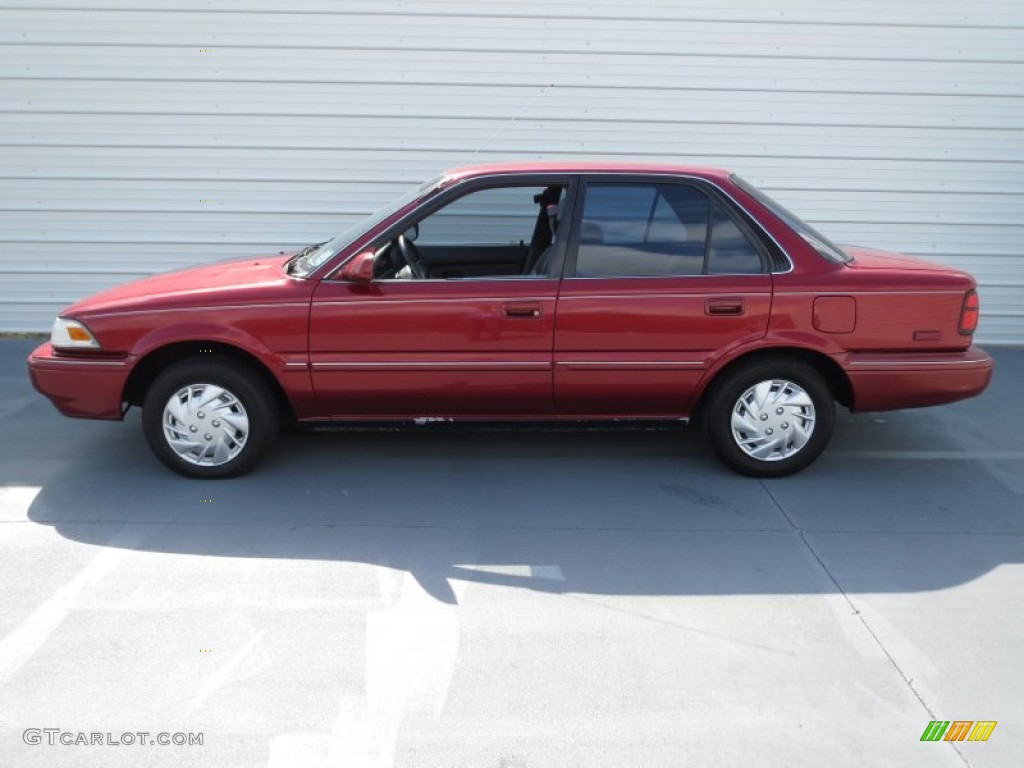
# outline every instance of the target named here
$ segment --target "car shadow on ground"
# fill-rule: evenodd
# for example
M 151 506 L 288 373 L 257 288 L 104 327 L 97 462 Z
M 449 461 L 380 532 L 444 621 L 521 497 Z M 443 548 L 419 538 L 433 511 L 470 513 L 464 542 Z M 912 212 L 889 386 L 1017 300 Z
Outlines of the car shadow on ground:
M 5 484 L 40 488 L 28 508 L 29 518 L 73 540 L 101 546 L 215 557 L 346 561 L 407 571 L 437 601 L 456 602 L 455 582 L 472 582 L 556 593 L 679 595 L 826 593 L 836 586 L 814 561 L 821 553 L 838 552 L 849 562 L 848 588 L 872 592 L 934 590 L 968 582 L 1005 563 L 1024 562 L 1021 463 L 1010 448 L 982 454 L 962 425 L 973 421 L 969 405 L 881 415 L 840 415 L 834 444 L 818 463 L 795 477 L 766 481 L 740 477 L 719 466 L 694 430 L 528 430 L 439 427 L 283 435 L 269 461 L 248 477 L 222 481 L 194 481 L 175 476 L 150 457 L 134 414 L 127 425 L 67 421 L 40 410 L 46 404 L 36 404 L 13 417 L 45 424 L 3 471 Z

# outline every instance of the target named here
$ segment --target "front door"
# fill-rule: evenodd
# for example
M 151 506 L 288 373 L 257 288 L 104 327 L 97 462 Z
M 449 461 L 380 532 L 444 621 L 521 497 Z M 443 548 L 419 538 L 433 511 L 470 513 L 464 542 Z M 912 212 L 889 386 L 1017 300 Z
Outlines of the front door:
M 378 243 L 373 282 L 353 283 L 327 278 L 314 291 L 310 319 L 310 358 L 314 388 L 323 413 L 335 418 L 541 416 L 553 413 L 552 349 L 558 278 L 530 271 L 530 243 L 542 222 L 534 198 L 552 187 L 508 185 L 475 190 L 463 195 L 453 192 L 444 207 Z

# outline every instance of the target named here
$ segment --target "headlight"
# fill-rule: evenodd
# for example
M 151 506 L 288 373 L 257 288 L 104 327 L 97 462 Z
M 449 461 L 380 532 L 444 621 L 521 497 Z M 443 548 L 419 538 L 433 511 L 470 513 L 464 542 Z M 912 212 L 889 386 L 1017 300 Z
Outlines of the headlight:
M 54 322 L 51 333 L 51 344 L 56 348 L 90 348 L 97 349 L 101 347 L 90 331 L 80 322 L 67 318 L 57 317 Z

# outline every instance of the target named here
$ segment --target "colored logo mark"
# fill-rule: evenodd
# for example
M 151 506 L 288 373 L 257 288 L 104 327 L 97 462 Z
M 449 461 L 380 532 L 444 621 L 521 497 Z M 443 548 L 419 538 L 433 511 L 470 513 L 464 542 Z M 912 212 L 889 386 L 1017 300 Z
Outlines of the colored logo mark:
M 997 721 L 930 721 L 920 739 L 922 741 L 987 741 L 997 724 Z

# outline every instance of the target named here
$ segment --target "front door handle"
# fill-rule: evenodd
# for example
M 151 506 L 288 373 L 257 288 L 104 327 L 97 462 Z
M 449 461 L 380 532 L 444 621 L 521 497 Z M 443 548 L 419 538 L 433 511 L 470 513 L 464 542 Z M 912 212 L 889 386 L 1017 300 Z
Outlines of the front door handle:
M 542 311 L 540 302 L 530 301 L 520 301 L 518 302 L 509 302 L 502 305 L 502 315 L 509 318 L 538 318 L 542 316 Z
M 744 302 L 742 298 L 724 298 L 722 299 L 710 299 L 705 302 L 705 314 L 715 316 L 738 316 L 744 314 Z

